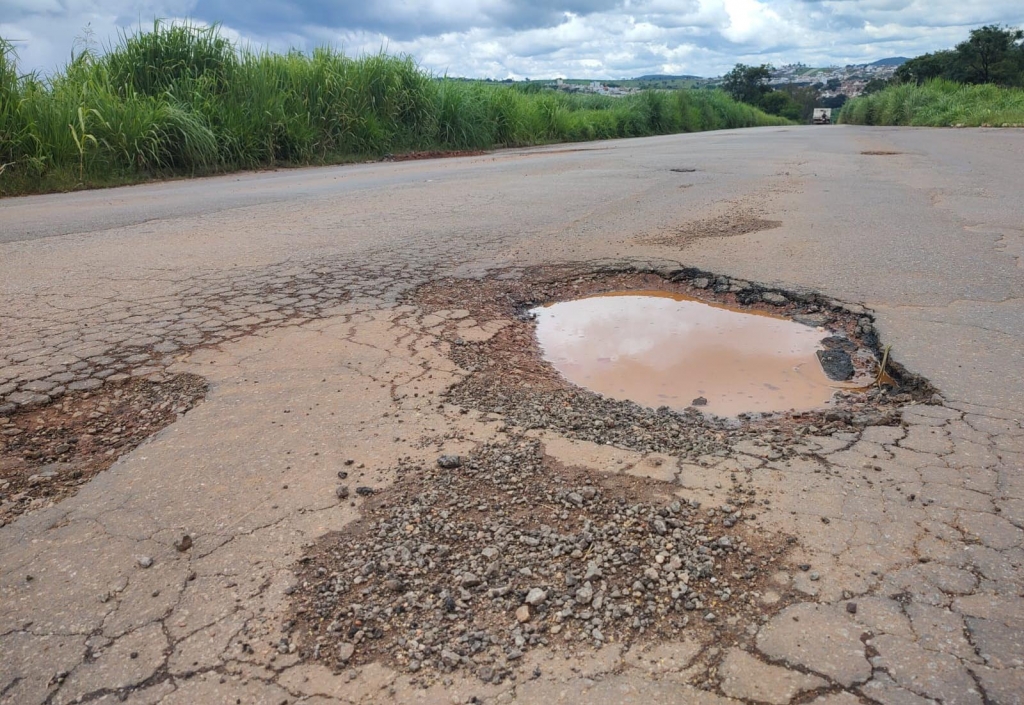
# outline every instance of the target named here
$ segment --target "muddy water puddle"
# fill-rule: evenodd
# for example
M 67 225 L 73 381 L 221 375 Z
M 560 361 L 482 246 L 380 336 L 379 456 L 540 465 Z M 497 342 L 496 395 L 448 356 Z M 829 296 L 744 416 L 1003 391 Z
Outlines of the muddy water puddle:
M 535 308 L 537 337 L 545 358 L 569 381 L 611 398 L 631 400 L 646 406 L 680 409 L 693 405 L 715 415 L 734 416 L 742 412 L 806 411 L 827 406 L 838 385 L 827 377 L 815 356 L 826 333 L 787 319 L 755 311 L 740 311 L 667 292 L 633 291 L 611 293 Z

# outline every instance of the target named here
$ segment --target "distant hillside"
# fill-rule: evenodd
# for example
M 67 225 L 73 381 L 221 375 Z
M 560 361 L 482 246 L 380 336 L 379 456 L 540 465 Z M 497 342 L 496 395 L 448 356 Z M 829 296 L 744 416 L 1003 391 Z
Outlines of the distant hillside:
M 892 57 L 879 60 L 867 65 L 870 66 L 892 66 L 896 67 L 900 66 L 909 60 L 907 57 Z
M 652 75 L 645 75 L 637 77 L 631 80 L 642 80 L 651 81 L 655 80 L 659 81 L 664 80 L 683 80 L 690 81 L 701 80 L 703 77 L 692 75 L 672 75 L 654 74 Z

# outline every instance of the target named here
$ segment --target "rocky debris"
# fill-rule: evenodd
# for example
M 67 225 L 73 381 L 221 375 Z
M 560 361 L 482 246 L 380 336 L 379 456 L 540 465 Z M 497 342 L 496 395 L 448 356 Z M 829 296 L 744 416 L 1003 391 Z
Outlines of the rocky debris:
M 440 468 L 447 469 L 452 469 L 457 468 L 461 465 L 462 461 L 461 457 L 457 455 L 443 455 L 438 458 L 437 463 Z
M 18 410 L 8 417 L 0 417 L 0 527 L 26 511 L 47 506 L 75 492 L 77 488 L 149 437 L 192 409 L 206 394 L 206 382 L 196 375 L 182 374 L 163 382 L 135 379 L 105 384 L 99 391 L 68 392 L 55 402 L 43 407 Z
M 828 324 L 831 318 L 826 314 L 822 313 L 803 313 L 795 315 L 792 317 L 795 322 L 811 327 L 816 328 L 822 327 Z
M 731 213 L 727 213 L 720 216 L 688 222 L 666 235 L 659 235 L 643 238 L 644 243 L 677 247 L 683 247 L 697 239 L 739 236 L 776 228 L 782 225 L 781 221 L 763 219 L 749 209 L 741 209 Z
M 849 353 L 843 350 L 837 349 L 830 349 L 817 351 L 816 355 L 826 375 L 833 381 L 847 381 L 853 378 L 855 374 L 855 369 Z
M 856 342 L 844 336 L 833 335 L 822 339 L 821 344 L 828 350 L 838 350 L 850 353 L 854 352 L 859 348 Z
M 397 467 L 398 483 L 367 502 L 364 519 L 340 533 L 324 537 L 300 565 L 300 587 L 294 595 L 301 656 L 336 666 L 379 659 L 429 680 L 444 672 L 465 668 L 496 682 L 508 677 L 518 659 L 535 646 L 599 647 L 603 643 L 656 639 L 685 628 L 716 629 L 733 614 L 762 609 L 752 593 L 781 552 L 746 535 L 741 524 L 730 530 L 723 525 L 722 516 L 733 517 L 733 526 L 746 515 L 735 507 L 704 508 L 675 497 L 671 485 L 646 479 L 600 476 L 564 468 L 544 456 L 539 441 L 518 437 L 506 444 L 484 444 L 464 459 L 458 470 L 404 464 Z

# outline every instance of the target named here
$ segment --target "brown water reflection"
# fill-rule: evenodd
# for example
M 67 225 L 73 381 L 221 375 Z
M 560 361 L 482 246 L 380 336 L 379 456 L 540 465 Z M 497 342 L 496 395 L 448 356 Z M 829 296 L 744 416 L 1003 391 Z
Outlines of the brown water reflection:
M 613 398 L 628 399 L 650 407 L 667 406 L 681 410 L 701 396 L 708 401 L 702 409 L 721 416 L 734 416 L 741 412 L 808 410 L 826 406 L 835 390 L 814 356 L 824 333 L 802 324 L 758 312 L 739 311 L 666 292 L 636 291 L 607 294 L 536 308 L 537 336 L 545 358 L 572 383 Z

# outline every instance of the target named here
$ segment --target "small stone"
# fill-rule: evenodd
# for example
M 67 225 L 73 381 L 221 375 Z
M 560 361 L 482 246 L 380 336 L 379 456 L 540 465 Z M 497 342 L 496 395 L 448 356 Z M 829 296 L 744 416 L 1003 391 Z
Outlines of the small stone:
M 546 591 L 540 588 L 535 587 L 535 588 L 530 589 L 525 599 L 525 601 L 528 605 L 537 606 L 545 602 L 548 596 Z
M 846 605 L 846 611 L 851 614 L 856 614 L 858 608 L 857 603 L 853 602 L 848 602 Z
M 337 650 L 338 657 L 341 662 L 348 662 L 352 657 L 354 655 L 355 647 L 352 643 L 344 642 L 338 645 Z
M 461 583 L 462 587 L 469 588 L 476 587 L 482 584 L 482 580 L 473 573 L 468 572 L 461 575 Z
M 339 499 L 345 499 L 350 496 L 350 492 L 348 486 L 343 485 L 337 487 L 335 491 L 336 495 Z
M 820 574 L 816 572 L 811 572 L 809 576 L 810 580 L 812 581 L 816 581 L 820 580 Z
M 691 404 L 694 406 L 707 406 L 708 402 L 707 398 L 700 396 L 692 400 Z
M 483 682 L 487 683 L 491 682 L 494 678 L 495 672 L 494 668 L 490 666 L 481 666 L 477 671 L 477 675 Z
M 592 585 L 588 582 L 576 591 L 575 598 L 578 604 L 583 605 L 589 605 L 593 599 L 594 593 Z
M 798 566 L 800 570 L 806 572 L 810 570 L 812 565 L 804 563 L 806 564 L 801 564 Z
M 362 486 L 356 488 L 356 493 L 361 496 L 369 496 L 374 495 L 376 491 L 373 487 Z
M 529 621 L 531 616 L 530 609 L 528 605 L 522 605 L 516 610 L 515 615 L 516 618 L 519 623 L 525 623 Z
M 454 469 L 460 467 L 462 463 L 461 457 L 457 455 L 442 455 L 437 460 L 438 466 L 444 469 Z
M 707 612 L 709 613 L 705 614 L 704 619 L 707 622 L 712 622 L 716 620 L 717 616 L 712 612 Z
M 776 305 L 783 305 L 788 303 L 788 298 L 781 294 L 774 292 L 765 292 L 761 294 L 761 299 L 766 302 Z
M 174 544 L 177 551 L 182 552 L 188 551 L 193 545 L 193 540 L 189 534 L 184 534 L 181 539 Z
M 147 556 L 141 556 L 137 558 L 137 562 L 140 567 L 144 569 L 150 568 L 154 563 L 154 558 Z

